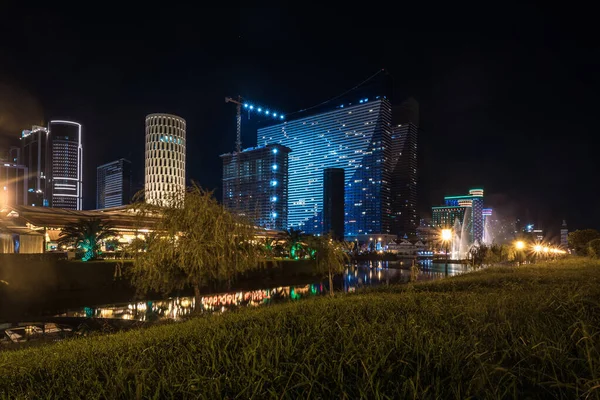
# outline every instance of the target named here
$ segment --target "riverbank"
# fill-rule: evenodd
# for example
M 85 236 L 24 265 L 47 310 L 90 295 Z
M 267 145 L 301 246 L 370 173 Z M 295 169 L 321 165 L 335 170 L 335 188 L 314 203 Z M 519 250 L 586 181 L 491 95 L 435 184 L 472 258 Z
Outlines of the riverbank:
M 67 309 L 76 307 L 128 302 L 136 299 L 136 290 L 129 282 L 128 271 L 133 261 L 102 260 L 85 262 L 60 259 L 51 254 L 44 255 L 0 255 L 0 279 L 9 283 L 0 285 L 0 322 L 16 321 L 39 316 L 57 314 Z M 216 282 L 201 288 L 203 293 L 216 293 L 232 290 L 248 290 L 274 286 L 287 285 L 291 281 L 298 283 L 308 283 L 314 281 L 314 266 L 311 260 L 278 260 L 267 262 L 259 268 L 239 276 L 229 285 L 225 282 Z M 173 292 L 172 296 L 192 295 L 192 289 Z M 146 297 L 150 299 L 159 299 L 165 297 L 159 293 L 149 293 Z
M 464 398 L 472 396 L 480 398 L 563 398 L 596 397 L 600 378 L 600 262 L 580 259 L 573 259 L 527 266 L 493 268 L 435 282 L 383 287 L 330 298 L 316 298 L 262 308 L 195 318 L 186 322 L 115 334 L 74 340 L 43 347 L 0 353 L 0 388 L 7 397 L 107 398 L 120 397 L 253 397 L 296 398 L 300 397 L 345 398 L 371 397 Z

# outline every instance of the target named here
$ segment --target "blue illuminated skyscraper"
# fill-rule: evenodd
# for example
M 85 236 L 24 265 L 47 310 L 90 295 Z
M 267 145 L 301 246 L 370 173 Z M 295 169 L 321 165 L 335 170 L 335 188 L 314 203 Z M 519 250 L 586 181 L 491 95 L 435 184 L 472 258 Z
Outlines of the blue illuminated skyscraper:
M 367 97 L 355 98 L 352 103 L 345 102 L 313 114 L 300 116 L 286 115 L 287 121 L 279 124 L 258 129 L 257 139 L 258 145 L 279 144 L 289 147 L 292 151 L 289 156 L 288 219 L 288 226 L 300 229 L 308 233 L 321 234 L 323 230 L 323 171 L 327 168 L 340 168 L 344 169 L 345 201 L 345 236 L 390 232 L 391 198 L 391 105 L 385 96 Z

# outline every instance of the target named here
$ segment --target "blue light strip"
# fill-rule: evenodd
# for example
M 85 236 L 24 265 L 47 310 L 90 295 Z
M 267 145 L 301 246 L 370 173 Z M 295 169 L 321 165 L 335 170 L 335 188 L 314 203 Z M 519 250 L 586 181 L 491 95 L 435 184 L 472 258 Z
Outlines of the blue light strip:
M 258 106 L 251 105 L 250 103 L 243 103 L 243 108 L 248 110 L 251 111 L 257 111 L 257 112 L 262 114 L 263 112 L 263 108 Z M 280 113 L 274 112 L 270 110 L 266 109 L 264 109 L 264 114 L 270 116 L 271 116 L 276 119 L 283 120 L 285 119 L 284 115 Z

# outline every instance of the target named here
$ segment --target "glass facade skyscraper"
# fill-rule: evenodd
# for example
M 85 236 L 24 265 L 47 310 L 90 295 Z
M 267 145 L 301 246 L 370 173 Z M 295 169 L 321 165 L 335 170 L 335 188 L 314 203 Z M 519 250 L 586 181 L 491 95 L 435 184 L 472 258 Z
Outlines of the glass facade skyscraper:
M 327 168 L 343 168 L 345 173 L 345 236 L 390 232 L 391 200 L 391 106 L 385 95 L 372 98 L 363 97 L 351 103 L 340 104 L 317 114 L 299 117 L 279 124 L 258 129 L 257 139 L 258 145 L 279 144 L 289 147 L 292 151 L 289 157 L 288 219 L 288 227 L 298 228 L 308 233 L 321 234 L 323 229 L 323 170 Z
M 121 206 L 129 203 L 132 197 L 131 188 L 131 161 L 124 159 L 120 159 L 97 167 L 97 209 Z

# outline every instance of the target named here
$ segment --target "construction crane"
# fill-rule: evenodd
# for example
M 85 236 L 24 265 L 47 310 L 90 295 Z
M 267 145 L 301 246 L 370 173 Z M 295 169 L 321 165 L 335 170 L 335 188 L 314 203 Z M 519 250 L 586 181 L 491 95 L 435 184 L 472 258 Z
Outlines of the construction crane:
M 228 103 L 230 102 L 236 104 L 236 152 L 239 153 L 241 152 L 241 117 L 242 99 L 239 95 L 236 100 L 230 97 L 225 97 L 225 102 Z
M 238 95 L 237 98 L 225 97 L 225 103 L 232 103 L 236 104 L 236 151 L 237 153 L 241 152 L 242 143 L 241 140 L 241 112 L 242 108 L 247 109 L 249 114 L 253 111 L 264 115 L 275 119 L 284 120 L 285 118 L 283 114 L 278 114 L 277 112 L 273 112 L 268 109 L 261 107 L 252 105 L 248 103 L 243 103 L 242 97 Z

